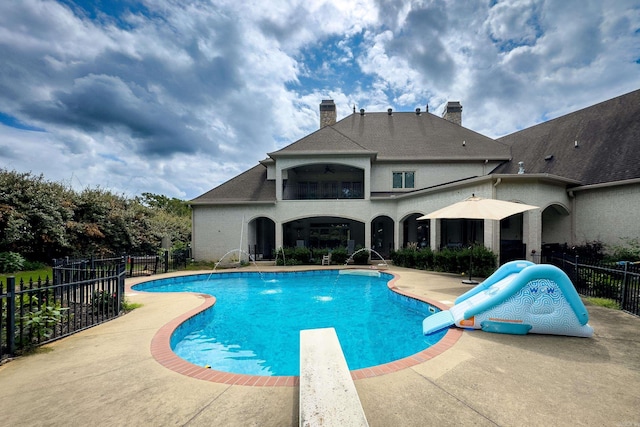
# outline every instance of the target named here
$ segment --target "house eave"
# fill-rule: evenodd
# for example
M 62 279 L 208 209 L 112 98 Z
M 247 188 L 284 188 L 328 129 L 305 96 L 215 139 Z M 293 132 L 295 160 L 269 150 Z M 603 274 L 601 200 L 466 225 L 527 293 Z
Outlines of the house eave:
M 276 205 L 276 200 L 270 201 L 257 201 L 235 200 L 216 200 L 214 201 L 192 201 L 186 202 L 191 206 L 217 205 L 228 205 L 226 206 L 233 205 Z
M 501 162 L 510 160 L 509 156 L 496 157 L 478 156 L 462 156 L 448 157 L 426 156 L 422 157 L 418 156 L 406 157 L 379 157 L 375 158 L 377 163 L 386 163 L 409 162 L 421 162 L 444 163 L 454 162 L 457 163 L 484 162 L 486 161 L 491 162 Z
M 640 184 L 640 178 L 635 178 L 633 179 L 621 180 L 595 184 L 585 185 L 571 188 L 570 191 L 575 192 L 612 187 L 628 185 Z
M 316 157 L 339 156 L 353 156 L 374 158 L 377 156 L 377 152 L 360 150 L 330 151 L 314 151 L 303 150 L 299 151 L 294 151 L 278 152 L 266 153 L 273 159 L 282 158 L 305 157 Z

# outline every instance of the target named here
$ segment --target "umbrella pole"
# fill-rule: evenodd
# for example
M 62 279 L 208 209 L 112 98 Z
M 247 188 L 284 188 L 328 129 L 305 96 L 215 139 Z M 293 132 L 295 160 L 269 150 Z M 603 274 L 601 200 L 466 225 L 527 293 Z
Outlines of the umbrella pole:
M 473 253 L 472 252 L 473 246 L 471 246 L 470 248 L 469 246 L 470 252 L 470 257 L 469 278 L 462 281 L 462 283 L 467 284 L 476 284 L 480 283 L 472 279 L 472 257 Z

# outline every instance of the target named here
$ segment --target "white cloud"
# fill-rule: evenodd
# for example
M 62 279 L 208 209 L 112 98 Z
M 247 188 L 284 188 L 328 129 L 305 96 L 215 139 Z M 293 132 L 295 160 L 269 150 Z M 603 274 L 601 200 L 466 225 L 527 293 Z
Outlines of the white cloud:
M 327 97 L 336 100 L 339 119 L 352 112 L 353 105 L 369 110 L 411 110 L 428 105 L 437 115 L 449 99 L 464 104 L 463 125 L 489 136 L 499 136 L 639 88 L 640 84 L 640 1 L 602 3 L 597 0 L 550 2 L 532 0 L 481 2 L 296 0 L 267 2 L 149 0 L 143 3 L 113 2 L 118 15 L 69 7 L 52 0 L 11 0 L 0 4 L 0 116 L 22 123 L 16 127 L 0 126 L 0 167 L 45 174 L 46 179 L 66 181 L 75 186 L 99 186 L 128 194 L 151 192 L 192 199 L 249 168 L 270 153 L 318 128 L 318 104 Z M 42 128 L 44 132 L 17 129 L 21 127 Z M 106 0 L 86 7 L 110 3 Z

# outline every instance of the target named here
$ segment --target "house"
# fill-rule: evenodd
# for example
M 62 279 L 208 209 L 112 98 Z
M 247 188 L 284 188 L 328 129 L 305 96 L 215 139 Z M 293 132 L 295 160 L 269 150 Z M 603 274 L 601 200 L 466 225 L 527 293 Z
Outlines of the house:
M 498 139 L 489 138 L 462 126 L 462 105 L 458 102 L 449 102 L 440 116 L 418 108 L 413 112 L 378 112 L 356 111 L 338 122 L 334 101 L 324 99 L 320 105 L 320 129 L 277 151 L 272 152 L 256 166 L 191 201 L 193 212 L 193 256 L 200 260 L 215 260 L 239 246 L 259 259 L 273 258 L 276 248 L 300 246 L 312 248 L 369 248 L 384 256 L 411 243 L 435 249 L 481 244 L 500 254 L 501 262 L 516 258 L 531 258 L 531 254 L 551 245 L 565 243 L 572 245 L 595 240 L 612 245 L 622 244 L 621 237 L 640 237 L 638 206 L 640 202 L 640 91 L 636 91 Z M 484 220 L 416 220 L 421 216 L 473 195 L 529 204 L 540 207 L 499 221 Z

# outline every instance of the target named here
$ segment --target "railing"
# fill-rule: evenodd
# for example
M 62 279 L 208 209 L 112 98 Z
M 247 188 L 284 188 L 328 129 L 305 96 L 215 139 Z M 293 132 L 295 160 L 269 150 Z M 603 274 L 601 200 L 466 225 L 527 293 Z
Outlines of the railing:
M 16 283 L 15 277 L 9 277 L 0 296 L 0 359 L 61 338 L 104 322 L 120 315 L 124 296 L 125 264 L 120 257 L 118 262 L 114 260 L 107 260 L 90 264 L 85 261 L 65 263 L 59 260 L 53 267 L 53 279 L 40 280 Z
M 545 261 L 562 269 L 572 281 L 578 293 L 586 296 L 606 298 L 614 300 L 620 304 L 621 309 L 635 315 L 640 315 L 640 265 L 624 261 L 608 263 L 590 260 L 585 260 L 578 257 L 564 254 L 555 253 L 545 257 Z
M 283 187 L 283 198 L 286 200 L 308 200 L 331 199 L 364 199 L 364 183 L 361 181 L 322 181 L 318 182 L 308 181 L 301 181 L 290 185 L 291 188 Z
M 104 322 L 118 316 L 121 312 L 124 299 L 124 278 L 164 273 L 184 268 L 190 258 L 190 249 L 183 250 L 164 251 L 163 255 L 125 256 L 112 258 L 54 259 L 53 264 L 52 278 L 16 282 L 14 277 L 9 277 L 5 285 L 0 283 L 0 359 L 14 355 L 24 350 L 50 342 Z

